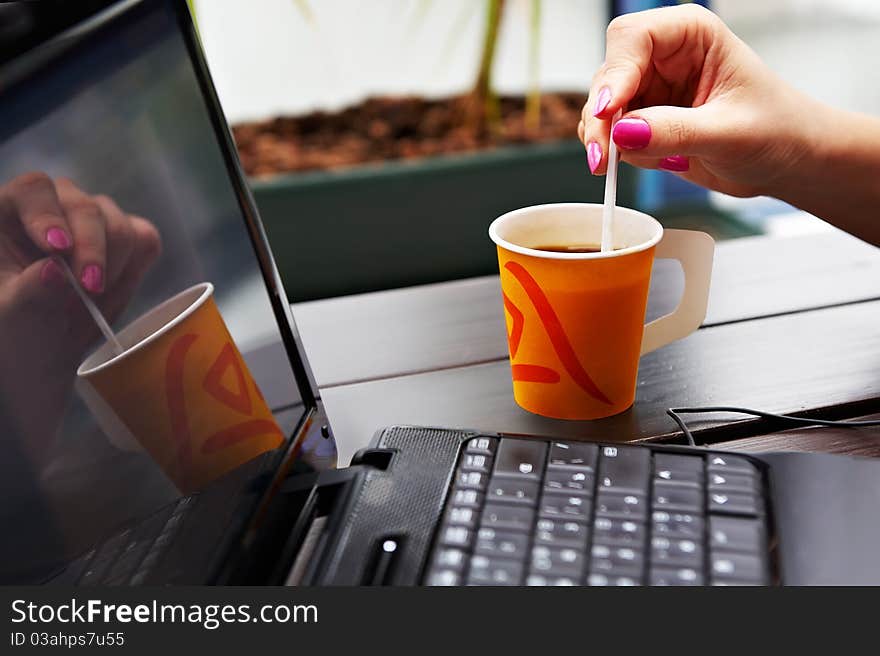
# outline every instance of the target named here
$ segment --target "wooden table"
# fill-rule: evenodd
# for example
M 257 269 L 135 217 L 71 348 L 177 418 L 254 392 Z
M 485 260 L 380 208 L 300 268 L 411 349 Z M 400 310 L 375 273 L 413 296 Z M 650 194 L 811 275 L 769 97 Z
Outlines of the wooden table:
M 704 326 L 691 336 L 646 356 L 641 362 L 636 403 L 629 411 L 611 418 L 589 422 L 551 420 L 524 412 L 513 402 L 502 304 L 495 276 L 297 304 L 292 308 L 338 440 L 340 464 L 347 463 L 354 451 L 366 445 L 378 427 L 396 423 L 443 426 L 608 441 L 680 441 L 680 433 L 664 411 L 673 406 L 736 405 L 776 412 L 798 412 L 826 418 L 846 418 L 880 412 L 880 250 L 837 231 L 825 234 L 793 238 L 753 237 L 718 244 L 709 307 Z M 732 415 L 691 421 L 699 440 L 724 448 L 747 450 L 803 450 L 880 455 L 880 429 L 809 429 L 757 437 L 777 427 L 769 423 Z M 655 267 L 648 313 L 649 319 L 670 311 L 681 293 L 682 275 L 675 262 L 661 261 Z

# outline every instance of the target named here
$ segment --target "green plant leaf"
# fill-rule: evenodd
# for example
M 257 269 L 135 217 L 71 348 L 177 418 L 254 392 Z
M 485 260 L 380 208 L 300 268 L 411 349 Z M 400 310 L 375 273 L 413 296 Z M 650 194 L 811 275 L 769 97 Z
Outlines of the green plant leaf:
M 529 33 L 530 37 L 529 44 L 529 57 L 528 86 L 526 98 L 526 106 L 525 119 L 527 127 L 536 131 L 540 126 L 540 113 L 541 95 L 539 75 L 540 34 L 541 18 L 541 0 L 531 0 Z
M 309 0 L 293 0 L 293 3 L 297 8 L 304 19 L 311 24 L 316 23 L 315 15 L 308 1 Z

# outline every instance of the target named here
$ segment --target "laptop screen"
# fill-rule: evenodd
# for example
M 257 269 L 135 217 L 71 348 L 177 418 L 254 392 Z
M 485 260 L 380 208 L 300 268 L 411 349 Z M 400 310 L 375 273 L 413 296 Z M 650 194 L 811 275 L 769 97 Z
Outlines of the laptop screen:
M 12 87 L 0 90 L 0 415 L 0 582 L 35 581 L 120 528 L 232 471 L 276 458 L 307 410 L 282 344 L 282 337 L 238 197 L 172 5 L 150 1 L 138 9 L 136 17 L 99 30 Z M 46 258 L 56 251 L 117 334 L 122 354 L 104 337 L 61 263 Z M 61 232 L 47 233 L 45 220 L 58 229 L 53 207 L 62 208 Z

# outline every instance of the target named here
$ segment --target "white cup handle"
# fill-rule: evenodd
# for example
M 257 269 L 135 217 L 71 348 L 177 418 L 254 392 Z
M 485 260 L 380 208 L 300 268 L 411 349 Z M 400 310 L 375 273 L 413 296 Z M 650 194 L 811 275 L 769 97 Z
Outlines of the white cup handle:
M 644 328 L 641 351 L 643 355 L 688 335 L 699 328 L 706 316 L 714 252 L 714 239 L 709 235 L 700 231 L 665 229 L 663 237 L 656 247 L 655 259 L 677 259 L 681 264 L 684 274 L 684 289 L 681 300 L 674 311 L 646 324 Z

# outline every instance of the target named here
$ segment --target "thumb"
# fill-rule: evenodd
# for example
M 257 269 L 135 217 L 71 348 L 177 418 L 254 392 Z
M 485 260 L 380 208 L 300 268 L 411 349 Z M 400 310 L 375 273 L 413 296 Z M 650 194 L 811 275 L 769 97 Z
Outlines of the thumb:
M 619 148 L 624 151 L 637 151 L 639 156 L 662 158 L 673 155 L 705 155 L 721 143 L 721 133 L 718 122 L 710 105 L 703 105 L 695 108 L 687 108 L 671 106 L 656 106 L 639 109 L 625 115 L 613 127 L 611 137 Z
M 50 258 L 45 258 L 33 262 L 23 270 L 11 277 L 12 302 L 16 306 L 23 308 L 32 308 L 41 307 L 47 309 L 57 309 L 63 307 L 63 303 L 69 295 L 68 284 L 60 267 Z

